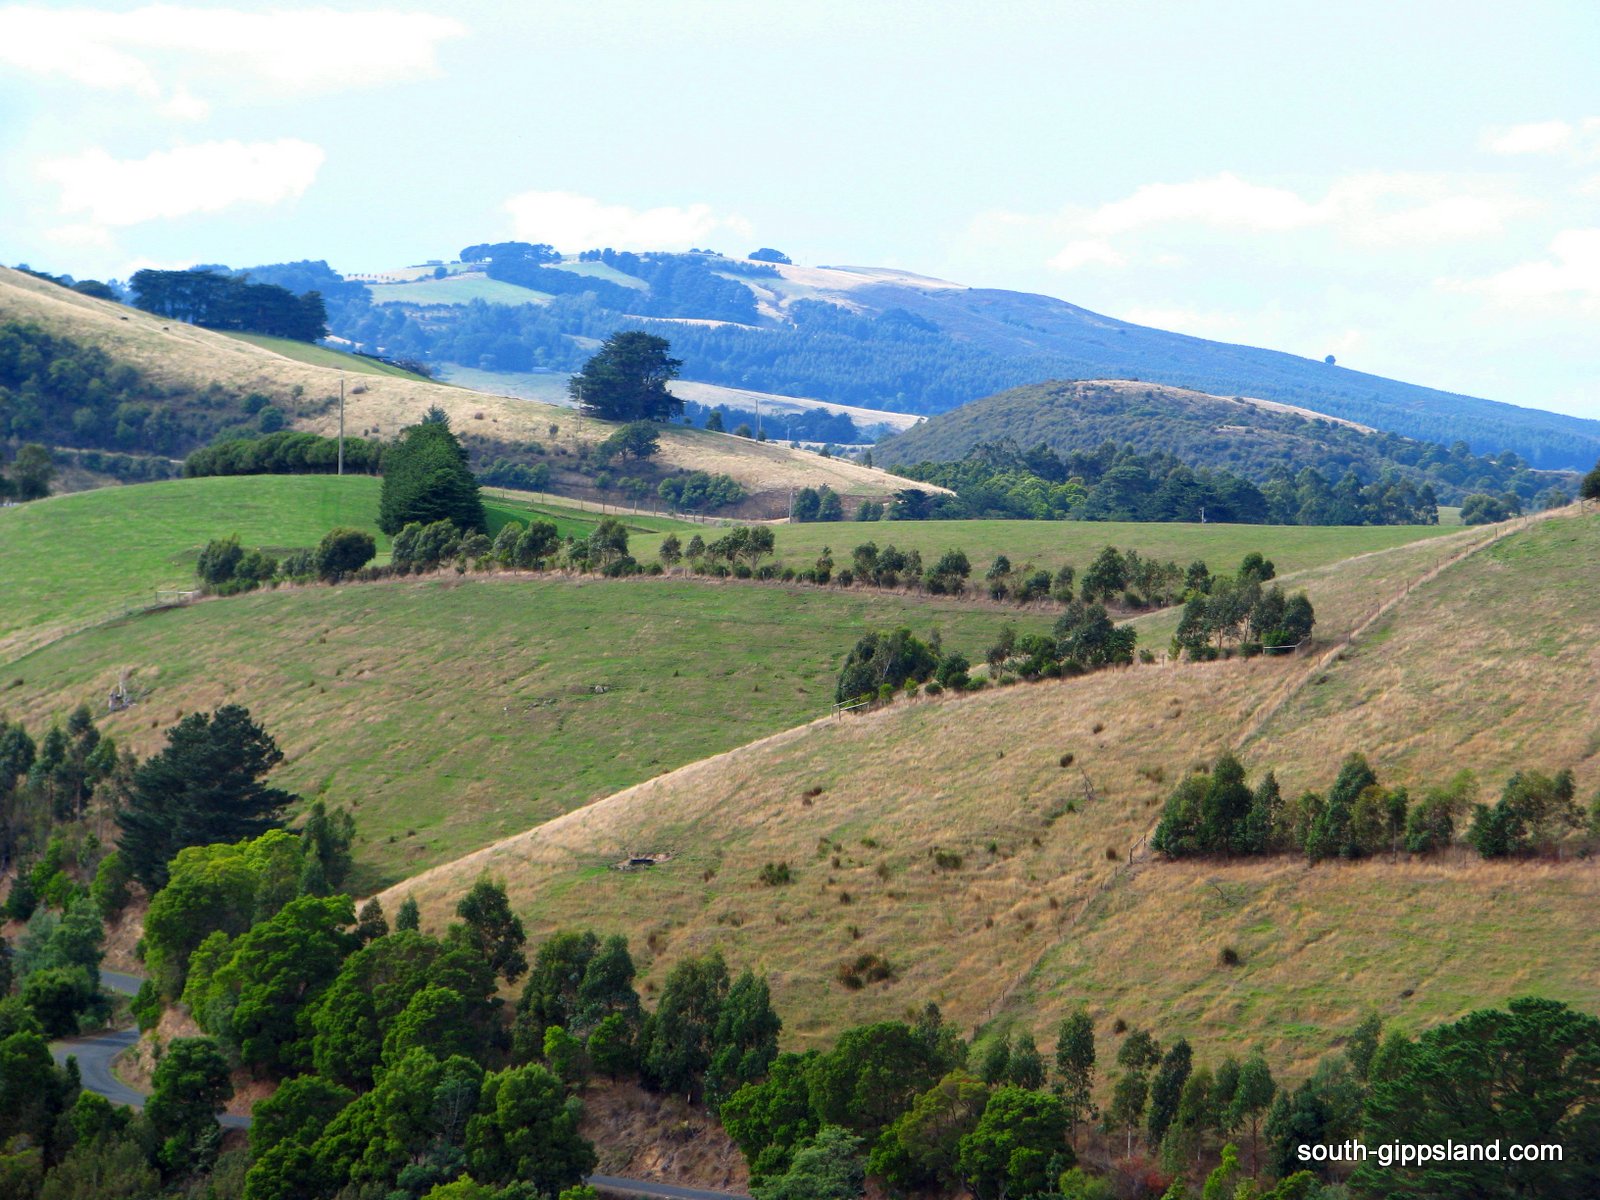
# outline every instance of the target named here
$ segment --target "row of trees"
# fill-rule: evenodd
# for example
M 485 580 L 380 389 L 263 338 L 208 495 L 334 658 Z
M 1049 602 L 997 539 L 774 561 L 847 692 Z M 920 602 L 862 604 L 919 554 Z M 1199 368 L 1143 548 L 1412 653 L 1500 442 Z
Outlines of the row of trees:
M 980 443 L 958 462 L 924 462 L 894 469 L 907 477 L 954 489 L 956 496 L 935 498 L 930 515 L 942 518 L 978 517 L 1331 525 L 1436 524 L 1438 498 L 1432 485 L 1392 472 L 1365 483 L 1351 470 L 1335 483 L 1310 466 L 1293 476 L 1279 469 L 1263 485 L 1224 470 L 1196 467 L 1165 451 L 1141 452 L 1109 442 L 1093 451 L 1074 451 L 1060 456 L 1042 444 L 1025 451 L 1010 441 Z
M 1477 802 L 1478 784 L 1471 772 L 1464 772 L 1412 799 L 1406 788 L 1384 786 L 1364 756 L 1347 756 L 1327 794 L 1308 790 L 1295 800 L 1284 800 L 1274 772 L 1268 770 L 1252 789 L 1240 760 L 1225 752 L 1210 769 L 1187 774 L 1168 799 L 1151 845 L 1172 857 L 1304 853 L 1311 864 L 1329 858 L 1357 859 L 1387 853 L 1429 854 L 1448 848 L 1459 835 L 1484 858 L 1555 856 L 1574 833 L 1600 842 L 1600 793 L 1585 813 L 1578 805 L 1571 770 L 1550 775 L 1532 769 L 1512 774 L 1494 805 Z
M 227 438 L 192 452 L 184 459 L 183 472 L 186 477 L 230 475 L 334 473 L 339 467 L 339 440 L 307 432 L 281 430 L 263 436 Z M 382 468 L 384 447 L 380 442 L 357 437 L 344 439 L 344 468 L 348 473 L 379 474 Z
M 317 579 L 331 583 L 357 576 L 376 555 L 376 541 L 368 531 L 339 527 L 328 532 L 314 549 L 293 551 L 280 560 L 261 549 L 244 550 L 237 534 L 208 542 L 197 559 L 196 574 L 206 591 L 219 595 L 230 595 L 281 582 L 303 583 Z M 459 541 L 454 524 L 440 521 L 454 541 Z M 396 538 L 397 546 L 408 535 L 404 532 Z M 415 523 L 406 529 L 421 529 Z
M 130 280 L 134 306 L 149 312 L 209 328 L 241 331 L 313 342 L 327 335 L 327 311 L 320 293 L 312 290 L 301 295 L 275 284 L 250 282 L 248 274 L 230 274 L 203 268 L 173 271 L 148 269 L 137 271 Z

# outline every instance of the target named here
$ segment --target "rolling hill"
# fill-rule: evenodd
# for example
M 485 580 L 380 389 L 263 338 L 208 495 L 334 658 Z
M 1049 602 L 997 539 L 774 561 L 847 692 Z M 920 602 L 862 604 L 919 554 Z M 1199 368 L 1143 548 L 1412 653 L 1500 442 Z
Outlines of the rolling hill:
M 1593 910 L 1600 883 L 1589 861 L 1487 863 L 1460 850 L 1413 861 L 1307 865 L 1295 858 L 1174 864 L 1131 855 L 1178 778 L 1229 747 L 1257 774 L 1274 767 L 1286 793 L 1327 786 L 1343 753 L 1363 750 L 1384 780 L 1420 788 L 1472 767 L 1490 799 L 1515 769 L 1574 767 L 1582 797 L 1600 786 L 1600 702 L 1591 686 L 1600 634 L 1586 581 L 1600 545 L 1600 517 L 1590 512 L 1379 552 L 1308 571 L 1323 648 L 1311 658 L 1158 666 L 889 706 L 864 717 L 815 722 L 667 774 L 389 889 L 385 904 L 415 895 L 432 923 L 480 873 L 503 879 L 535 931 L 582 926 L 626 933 L 642 953 L 647 988 L 680 956 L 721 946 L 733 961 L 768 971 L 791 1045 L 823 1045 L 843 1024 L 892 1017 L 931 997 L 962 1027 L 992 1021 L 1025 1025 L 1047 1039 L 1055 1021 L 1084 999 L 1102 1032 L 1117 1018 L 1241 1054 L 1258 1045 L 1301 1071 L 1369 1009 L 1410 1030 L 1531 990 L 1587 1007 L 1600 1003 Z M 835 969 L 864 950 L 887 958 L 895 978 L 857 990 L 841 986 Z M 670 854 L 650 871 L 609 870 L 622 853 Z M 763 887 L 759 868 L 788 861 L 794 883 Z
M 1049 379 L 1132 379 L 1223 396 L 1249 396 L 1296 406 L 1408 437 L 1447 445 L 1462 439 L 1477 453 L 1515 452 L 1537 468 L 1585 469 L 1600 456 L 1600 422 L 1395 381 L 1287 353 L 1185 336 L 1117 320 L 1051 297 L 960 285 L 903 271 L 856 267 L 803 267 L 695 254 L 619 256 L 611 263 L 569 263 L 507 274 L 492 264 L 442 280 L 383 286 L 382 306 L 358 286 L 330 309 L 336 334 L 393 353 L 498 370 L 574 369 L 584 357 L 586 340 L 620 326 L 646 326 L 671 339 L 687 380 L 904 413 L 937 414 L 1009 388 Z M 305 268 L 320 266 L 325 294 L 351 287 L 322 263 L 251 267 L 253 278 L 305 288 L 313 278 Z M 420 291 L 445 285 L 461 290 L 471 278 L 498 285 L 495 304 L 449 307 Z
M 1573 476 L 1532 470 L 1507 460 L 1491 459 L 1377 431 L 1363 425 L 1270 401 L 1220 396 L 1124 379 L 1076 382 L 1054 381 L 1011 389 L 936 416 L 882 442 L 873 454 L 877 462 L 893 465 L 960 460 L 980 446 L 1006 439 L 1022 449 L 1044 444 L 1060 455 L 1093 451 L 1105 442 L 1132 446 L 1139 452 L 1166 451 L 1191 464 L 1229 471 L 1263 484 L 1277 471 L 1293 477 L 1310 466 L 1334 482 L 1352 470 L 1365 483 L 1391 473 L 1432 485 L 1441 500 L 1458 502 L 1466 493 L 1515 491 L 1529 502 L 1543 489 L 1558 483 L 1574 488 Z
M 427 380 L 321 346 L 240 337 L 195 327 L 87 296 L 19 272 L 0 267 L 0 324 L 32 328 L 105 353 L 115 365 L 134 368 L 149 392 L 143 407 L 185 419 L 199 438 L 172 448 L 183 452 L 220 429 L 248 419 L 247 396 L 260 395 L 282 413 L 289 426 L 332 435 L 337 429 L 341 380 L 346 384 L 347 429 L 352 434 L 390 438 L 434 404 L 443 409 L 471 448 L 490 456 L 537 444 L 554 458 L 574 456 L 608 436 L 615 426 L 578 416 L 573 409 L 542 402 L 486 394 Z M 663 427 L 658 462 L 665 468 L 730 474 L 751 494 L 754 511 L 785 512 L 791 489 L 825 485 L 846 496 L 883 497 L 904 484 L 886 472 L 784 446 L 679 426 Z
M 863 631 L 906 625 L 978 660 L 1005 624 L 1044 631 L 1056 613 L 947 597 L 676 577 L 612 580 L 545 575 L 436 575 L 342 588 L 292 587 L 148 612 L 156 589 L 189 586 L 197 553 L 209 538 L 237 531 L 246 545 L 311 546 L 333 523 L 373 528 L 379 487 L 369 478 L 263 476 L 193 479 L 86 493 L 0 511 L 0 559 L 36 564 L 31 573 L 0 582 L 0 675 L 6 714 L 42 728 L 84 700 L 96 705 L 123 677 L 147 699 L 101 724 L 138 753 L 149 753 L 180 713 L 230 700 L 247 704 L 283 743 L 285 787 L 359 807 L 363 879 L 383 884 L 692 761 L 784 730 L 828 712 L 842 656 Z M 829 544 L 842 559 L 859 540 L 895 541 L 930 558 L 959 546 L 980 566 L 1002 552 L 1023 561 L 1084 566 L 1108 540 L 1159 557 L 1207 558 L 1221 569 L 1257 548 L 1294 578 L 1364 554 L 1375 569 L 1402 554 L 1438 555 L 1479 533 L 1417 526 L 1335 529 L 1018 522 L 779 526 L 778 557 L 805 566 Z M 632 518 L 635 553 L 648 560 L 669 522 Z M 527 513 L 527 500 L 496 495 L 489 500 L 491 523 Z M 549 511 L 568 533 L 595 514 Z M 1317 586 L 1330 625 L 1344 618 Z M 1162 627 L 1145 640 L 1159 650 L 1171 633 Z M 116 570 L 105 570 L 107 546 L 117 546 Z

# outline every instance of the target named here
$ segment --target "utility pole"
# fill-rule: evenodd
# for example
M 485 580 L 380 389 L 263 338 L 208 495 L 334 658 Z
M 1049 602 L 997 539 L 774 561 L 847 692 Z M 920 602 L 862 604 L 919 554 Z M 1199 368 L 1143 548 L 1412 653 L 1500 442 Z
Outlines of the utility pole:
M 340 382 L 339 432 L 338 441 L 338 459 L 337 474 L 342 477 L 344 473 L 345 407 L 345 381 L 341 374 Z

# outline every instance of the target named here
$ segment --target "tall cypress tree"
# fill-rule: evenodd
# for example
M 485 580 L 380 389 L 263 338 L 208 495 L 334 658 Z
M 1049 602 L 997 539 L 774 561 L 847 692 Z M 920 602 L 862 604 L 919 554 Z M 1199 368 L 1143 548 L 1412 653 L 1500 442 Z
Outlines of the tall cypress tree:
M 297 799 L 291 793 L 267 786 L 261 781 L 283 758 L 275 742 L 241 705 L 226 705 L 212 714 L 192 713 L 167 731 L 167 746 L 134 770 L 129 805 L 116 816 L 122 831 L 120 849 L 134 877 L 152 891 L 167 883 L 169 862 L 178 851 L 189 846 L 236 842 L 282 826 L 284 810 Z
M 423 421 L 402 431 L 399 441 L 384 450 L 379 526 L 391 536 L 413 521 L 425 525 L 448 519 L 465 532 L 487 532 L 487 523 L 475 476 L 467 467 L 467 452 L 450 428 L 445 413 L 433 407 Z

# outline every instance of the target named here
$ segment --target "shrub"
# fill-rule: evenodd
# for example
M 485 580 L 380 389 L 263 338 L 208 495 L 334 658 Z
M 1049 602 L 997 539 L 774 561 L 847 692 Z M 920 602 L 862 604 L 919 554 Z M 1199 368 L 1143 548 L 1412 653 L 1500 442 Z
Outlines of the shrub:
M 323 537 L 314 554 L 315 571 L 322 580 L 334 582 L 360 569 L 372 560 L 376 551 L 375 542 L 371 534 L 351 528 L 335 528 Z
M 778 862 L 767 862 L 761 869 L 758 876 L 761 883 L 770 887 L 786 885 L 792 882 L 792 875 L 790 867 L 786 860 Z
M 936 848 L 933 855 L 936 868 L 947 870 L 961 869 L 963 863 L 963 857 L 957 852 L 942 850 Z

